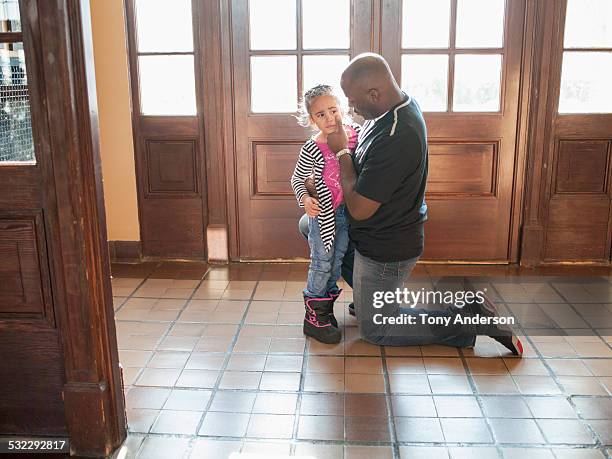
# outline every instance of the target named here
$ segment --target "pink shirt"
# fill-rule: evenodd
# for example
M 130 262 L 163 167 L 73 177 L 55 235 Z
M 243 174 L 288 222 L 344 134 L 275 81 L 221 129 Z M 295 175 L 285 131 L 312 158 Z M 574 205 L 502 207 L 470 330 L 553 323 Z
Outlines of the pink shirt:
M 343 194 L 340 182 L 340 174 L 339 161 L 326 143 L 315 141 L 316 144 L 323 154 L 325 162 L 322 174 L 325 183 L 331 193 L 332 197 L 333 208 L 336 209 L 343 203 Z M 351 151 L 355 148 L 357 141 L 357 133 L 351 126 L 344 126 L 347 128 L 349 135 L 348 147 Z

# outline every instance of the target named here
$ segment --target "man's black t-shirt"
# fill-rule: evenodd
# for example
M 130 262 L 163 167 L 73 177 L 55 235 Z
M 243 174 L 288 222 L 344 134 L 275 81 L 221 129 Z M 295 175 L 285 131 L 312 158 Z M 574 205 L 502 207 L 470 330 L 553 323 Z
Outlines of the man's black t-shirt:
M 405 101 L 399 104 L 379 119 L 367 122 L 362 129 L 353 161 L 358 176 L 355 187 L 356 192 L 382 204 L 375 214 L 366 220 L 357 221 L 350 217 L 350 236 L 360 254 L 379 262 L 391 262 L 405 260 L 420 256 L 423 252 L 424 240 L 423 225 L 427 218 L 427 208 L 424 199 L 428 168 L 428 153 L 426 127 L 420 108 L 414 99 L 406 97 Z

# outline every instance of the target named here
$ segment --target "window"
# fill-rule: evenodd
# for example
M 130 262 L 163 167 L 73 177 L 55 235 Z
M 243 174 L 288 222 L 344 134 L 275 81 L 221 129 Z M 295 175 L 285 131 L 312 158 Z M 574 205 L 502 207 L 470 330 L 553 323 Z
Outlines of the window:
M 566 14 L 559 103 L 559 113 L 612 113 L 612 88 L 610 81 L 612 74 L 612 23 L 610 19 L 612 15 L 612 2 L 608 0 L 568 0 Z
M 291 113 L 297 110 L 299 95 L 309 88 L 319 83 L 328 84 L 336 88 L 339 96 L 343 95 L 339 85 L 341 73 L 349 61 L 350 35 L 350 0 L 249 0 L 250 109 L 254 113 Z
M 499 112 L 501 104 L 501 83 L 504 48 L 504 34 L 505 0 L 430 0 L 426 2 L 419 0 L 402 0 L 402 33 L 401 86 L 418 101 L 423 111 L 432 112 Z
M 155 116 L 193 116 L 197 115 L 195 88 L 194 52 L 192 22 L 191 0 L 174 0 L 170 2 L 163 0 L 135 0 L 140 98 L 141 114 Z
M 19 5 L 17 0 L 0 0 L 0 143 L 0 163 L 35 163 L 35 158 L 32 134 L 31 117 L 28 84 L 20 17 Z

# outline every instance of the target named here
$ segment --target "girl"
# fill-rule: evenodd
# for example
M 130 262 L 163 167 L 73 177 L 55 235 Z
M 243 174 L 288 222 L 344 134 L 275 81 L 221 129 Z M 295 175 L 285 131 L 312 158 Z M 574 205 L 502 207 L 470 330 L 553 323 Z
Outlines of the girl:
M 304 334 L 324 343 L 338 343 L 342 337 L 333 313 L 333 305 L 341 291 L 337 285 L 341 270 L 342 260 L 348 245 L 348 226 L 340 181 L 340 172 L 338 160 L 327 144 L 327 135 L 336 131 L 336 119 L 344 116 L 339 99 L 334 93 L 332 87 L 327 85 L 318 85 L 305 92 L 300 109 L 300 125 L 314 127 L 318 132 L 305 142 L 302 148 L 291 180 L 291 184 L 300 207 L 304 207 L 309 219 L 309 230 L 308 239 L 311 255 L 307 284 L 303 292 L 305 305 Z M 360 126 L 353 124 L 345 126 L 349 139 L 349 148 L 354 150 Z M 305 180 L 311 176 L 314 178 L 317 198 L 310 196 L 305 185 Z

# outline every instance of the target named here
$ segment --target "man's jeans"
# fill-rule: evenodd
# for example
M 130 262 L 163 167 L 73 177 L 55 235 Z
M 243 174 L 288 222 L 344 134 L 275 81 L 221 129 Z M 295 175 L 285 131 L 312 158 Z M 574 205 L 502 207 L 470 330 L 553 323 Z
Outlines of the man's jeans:
M 342 277 L 347 284 L 352 288 L 353 286 L 353 276 L 354 254 L 355 252 L 354 245 L 349 237 L 347 249 L 342 261 L 341 270 Z M 299 230 L 303 237 L 308 241 L 309 229 L 309 217 L 305 213 L 300 219 L 298 224 Z
M 454 317 L 458 315 L 458 311 L 449 306 L 444 310 L 434 310 L 418 308 L 401 307 L 396 301 L 386 303 L 379 309 L 373 306 L 375 292 L 395 292 L 397 288 L 403 291 L 403 283 L 407 279 L 417 263 L 418 258 L 398 262 L 382 263 L 366 257 L 355 251 L 353 278 L 354 283 L 353 294 L 356 313 L 361 338 L 373 344 L 391 346 L 438 344 L 459 347 L 474 346 L 476 335 L 473 326 L 458 324 L 453 324 Z M 377 313 L 381 315 L 376 319 L 398 317 L 403 313 L 414 317 L 416 324 L 374 324 L 374 317 Z M 422 315 L 429 317 L 452 317 L 449 326 L 421 324 Z
M 309 218 L 308 227 L 308 243 L 309 241 L 311 260 L 308 275 L 307 285 L 304 294 L 309 297 L 320 298 L 329 296 L 330 293 L 337 293 L 339 289 L 336 281 L 340 278 L 343 259 L 346 252 L 349 240 L 348 235 L 348 222 L 345 214 L 346 210 L 344 205 L 340 205 L 335 211 L 335 235 L 333 245 L 327 253 L 326 251 L 320 233 L 318 217 Z

